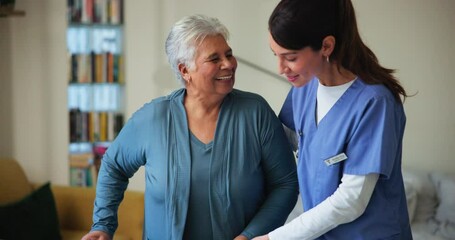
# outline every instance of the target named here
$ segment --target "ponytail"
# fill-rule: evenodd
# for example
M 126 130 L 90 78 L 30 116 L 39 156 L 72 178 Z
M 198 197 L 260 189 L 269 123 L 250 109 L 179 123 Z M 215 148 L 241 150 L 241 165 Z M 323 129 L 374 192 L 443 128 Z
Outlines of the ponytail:
M 377 58 L 370 48 L 365 45 L 362 40 L 358 31 L 355 13 L 353 6 L 350 0 L 336 0 L 339 5 L 338 28 L 336 35 L 337 42 L 334 53 L 334 57 L 339 65 L 338 68 L 341 66 L 347 69 L 357 75 L 368 84 L 383 84 L 390 90 L 397 101 L 401 101 L 401 95 L 403 98 L 403 102 L 408 95 L 398 80 L 393 75 L 395 70 L 383 67 L 379 63 Z

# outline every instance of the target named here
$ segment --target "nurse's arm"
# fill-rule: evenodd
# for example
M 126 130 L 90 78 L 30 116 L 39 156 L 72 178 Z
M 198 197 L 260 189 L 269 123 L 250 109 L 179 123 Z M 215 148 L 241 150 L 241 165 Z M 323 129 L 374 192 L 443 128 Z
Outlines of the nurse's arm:
M 341 180 L 341 183 L 336 191 L 328 198 L 313 208 L 305 212 L 284 226 L 270 232 L 268 236 L 272 240 L 284 239 L 289 240 L 296 239 L 314 239 L 320 236 L 341 224 L 350 222 L 361 216 L 365 210 L 369 202 L 379 176 L 378 174 L 374 173 L 365 176 L 344 174 Z
M 298 147 L 298 140 L 297 133 L 293 130 L 289 128 L 285 125 L 283 123 L 283 128 L 285 132 L 287 138 L 291 146 L 291 148 L 294 152 L 297 151 Z

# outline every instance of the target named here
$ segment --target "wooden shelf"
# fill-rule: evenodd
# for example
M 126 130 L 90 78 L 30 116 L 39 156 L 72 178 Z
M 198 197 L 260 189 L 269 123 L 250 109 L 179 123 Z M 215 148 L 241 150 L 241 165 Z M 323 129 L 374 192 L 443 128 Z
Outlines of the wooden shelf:
M 25 16 L 25 11 L 21 10 L 19 10 L 5 11 L 4 9 L 0 9 L 0 17 L 6 17 L 21 16 Z

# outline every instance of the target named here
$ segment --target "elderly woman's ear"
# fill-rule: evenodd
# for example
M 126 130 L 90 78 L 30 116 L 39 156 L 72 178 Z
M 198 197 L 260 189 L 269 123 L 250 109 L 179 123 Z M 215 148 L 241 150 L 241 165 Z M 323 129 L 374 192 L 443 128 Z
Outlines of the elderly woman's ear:
M 184 80 L 187 85 L 190 81 L 191 77 L 189 73 L 188 68 L 185 64 L 181 63 L 178 66 L 178 68 L 182 77 Z

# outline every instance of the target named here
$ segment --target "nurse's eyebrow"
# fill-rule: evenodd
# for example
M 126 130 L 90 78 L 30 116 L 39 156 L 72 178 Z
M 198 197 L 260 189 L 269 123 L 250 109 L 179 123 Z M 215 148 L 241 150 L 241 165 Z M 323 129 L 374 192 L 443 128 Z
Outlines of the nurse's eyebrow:
M 293 51 L 295 52 L 287 52 L 279 54 L 280 56 L 284 56 L 288 55 L 297 54 L 297 52 Z M 270 49 L 275 56 L 278 55 L 271 49 Z
M 297 54 L 297 52 L 287 52 L 283 53 L 279 54 L 279 55 L 284 56 L 290 55 Z

